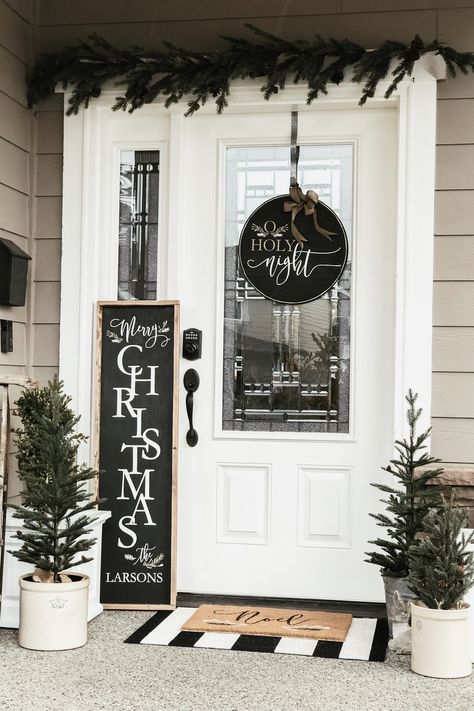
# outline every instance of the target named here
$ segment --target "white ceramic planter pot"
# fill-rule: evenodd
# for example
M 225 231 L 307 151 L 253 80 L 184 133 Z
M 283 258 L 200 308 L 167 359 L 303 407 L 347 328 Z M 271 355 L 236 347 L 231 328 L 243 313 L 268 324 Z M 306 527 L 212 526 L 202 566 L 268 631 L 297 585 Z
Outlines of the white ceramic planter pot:
M 468 604 L 458 610 L 443 610 L 431 609 L 411 602 L 412 651 L 411 662 L 411 668 L 414 672 L 426 676 L 440 678 L 457 678 L 469 676 L 472 670 L 470 655 L 469 626 L 470 608 Z
M 76 579 L 69 583 L 42 583 L 32 582 L 30 573 L 20 577 L 20 608 L 19 645 L 29 649 L 46 651 L 72 649 L 83 646 L 87 640 L 87 620 L 89 577 L 78 573 L 70 573 Z

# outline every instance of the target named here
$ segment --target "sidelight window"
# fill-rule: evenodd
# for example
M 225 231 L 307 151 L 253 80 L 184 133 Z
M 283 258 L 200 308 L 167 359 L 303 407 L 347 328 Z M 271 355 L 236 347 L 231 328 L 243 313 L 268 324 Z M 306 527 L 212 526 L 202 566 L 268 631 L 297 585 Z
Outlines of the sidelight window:
M 157 291 L 158 219 L 159 185 L 159 151 L 121 151 L 120 167 L 119 224 L 118 300 L 141 300 L 156 299 Z

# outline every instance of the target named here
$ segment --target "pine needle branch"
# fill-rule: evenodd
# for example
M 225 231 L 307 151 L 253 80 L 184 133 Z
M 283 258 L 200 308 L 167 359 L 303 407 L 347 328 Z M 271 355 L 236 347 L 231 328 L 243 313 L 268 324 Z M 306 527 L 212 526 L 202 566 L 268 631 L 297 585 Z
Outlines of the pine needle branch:
M 290 83 L 305 82 L 307 86 L 307 102 L 311 103 L 321 94 L 327 94 L 330 85 L 340 83 L 350 68 L 353 72 L 352 81 L 362 85 L 361 105 L 374 96 L 380 83 L 389 81 L 384 97 L 389 98 L 403 79 L 412 74 L 416 62 L 425 54 L 432 52 L 443 58 L 450 76 L 474 71 L 474 52 L 460 52 L 437 41 L 426 43 L 417 35 L 409 44 L 388 40 L 372 51 L 348 40 L 324 39 L 318 36 L 312 41 L 289 41 L 271 34 L 251 24 L 246 24 L 247 29 L 255 36 L 253 42 L 245 38 L 222 37 L 227 45 L 219 52 L 195 52 L 164 42 L 162 50 L 146 50 L 140 47 L 117 48 L 95 33 L 89 39 L 56 53 L 43 54 L 29 72 L 27 78 L 28 106 L 33 106 L 54 93 L 57 85 L 71 89 L 67 114 L 74 114 L 98 97 L 107 84 L 124 87 L 123 93 L 117 97 L 113 109 L 132 112 L 162 96 L 167 107 L 188 97 L 187 115 L 192 115 L 211 99 L 215 102 L 217 112 L 221 113 L 227 107 L 233 79 L 262 79 L 261 91 L 267 101 Z
M 54 583 L 60 581 L 60 573 L 73 565 L 78 554 L 90 550 L 96 541 L 89 537 L 93 518 L 86 514 L 100 502 L 88 493 L 86 484 L 98 475 L 92 468 L 77 465 L 78 448 L 85 438 L 75 430 L 79 419 L 70 408 L 70 398 L 63 393 L 63 383 L 56 379 L 44 388 L 25 390 L 16 403 L 16 414 L 21 418 L 21 427 L 16 431 L 19 477 L 23 487 L 23 504 L 12 506 L 14 518 L 23 518 L 23 529 L 16 532 L 16 536 L 22 543 L 20 550 L 11 552 L 18 560 L 29 563 L 42 570 L 53 572 Z M 108 46 L 100 44 L 99 51 L 108 52 Z M 91 559 L 81 556 L 80 562 Z
M 372 486 L 388 496 L 380 501 L 386 506 L 383 512 L 370 514 L 380 527 L 385 527 L 387 538 L 374 540 L 369 542 L 380 550 L 367 553 L 367 561 L 380 566 L 384 575 L 402 578 L 408 576 L 408 553 L 417 536 L 423 528 L 423 519 L 431 508 L 437 506 L 440 501 L 438 487 L 430 485 L 443 470 L 436 468 L 418 471 L 419 466 L 429 466 L 440 461 L 425 452 L 420 452 L 429 436 L 430 428 L 417 437 L 416 429 L 422 410 L 416 406 L 418 396 L 409 389 L 406 399 L 408 406 L 406 416 L 408 427 L 408 438 L 395 441 L 395 449 L 399 456 L 383 469 L 392 476 L 397 485 L 372 482 Z

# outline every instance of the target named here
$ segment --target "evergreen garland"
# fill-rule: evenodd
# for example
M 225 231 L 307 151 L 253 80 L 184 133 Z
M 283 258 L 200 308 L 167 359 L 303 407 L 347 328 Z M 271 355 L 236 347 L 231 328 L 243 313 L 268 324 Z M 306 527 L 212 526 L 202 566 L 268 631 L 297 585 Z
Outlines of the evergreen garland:
M 347 69 L 353 68 L 353 81 L 362 85 L 361 106 L 374 95 L 379 82 L 389 77 L 390 83 L 385 93 L 387 99 L 404 78 L 411 75 L 416 61 L 426 53 L 432 52 L 444 58 L 449 76 L 474 71 L 474 53 L 457 51 L 436 40 L 426 43 L 417 35 L 409 44 L 387 40 L 378 49 L 368 50 L 348 40 L 324 39 L 318 36 L 312 41 L 301 40 L 289 41 L 270 34 L 248 23 L 247 26 L 258 38 L 253 42 L 242 38 L 224 37 L 227 47 L 218 52 L 192 52 L 165 42 L 165 51 L 139 48 L 117 49 L 100 36 L 92 35 L 89 42 L 81 42 L 58 53 L 44 54 L 29 73 L 27 79 L 29 107 L 54 94 L 56 85 L 72 86 L 68 114 L 78 113 L 81 106 L 87 107 L 91 99 L 100 96 L 103 87 L 108 81 L 125 87 L 123 94 L 117 97 L 113 108 L 132 112 L 162 95 L 166 108 L 190 95 L 186 116 L 193 114 L 211 98 L 215 100 L 218 114 L 228 105 L 231 80 L 264 78 L 261 89 L 265 100 L 284 89 L 287 83 L 307 82 L 307 103 L 314 101 L 321 93 L 327 94 L 330 85 L 342 82 Z M 392 60 L 396 66 L 389 75 Z
M 406 399 L 408 404 L 407 419 L 409 430 L 409 438 L 395 441 L 395 448 L 399 456 L 382 469 L 393 475 L 397 482 L 396 487 L 378 483 L 370 484 L 389 496 L 381 501 L 386 505 L 386 513 L 369 514 L 377 521 L 377 525 L 386 529 L 388 538 L 368 541 L 382 550 L 365 553 L 370 557 L 366 561 L 380 566 L 383 575 L 399 578 L 408 577 L 408 551 L 417 539 L 417 535 L 423 530 L 423 520 L 431 508 L 441 502 L 436 486 L 427 485 L 428 481 L 437 477 L 443 470 L 442 468 L 428 469 L 415 473 L 416 468 L 429 466 L 440 461 L 426 453 L 426 442 L 430 435 L 431 427 L 417 437 L 416 426 L 422 411 L 416 407 L 417 395 L 409 390 Z
M 424 532 L 421 540 L 409 549 L 409 575 L 407 581 L 411 589 L 426 606 L 433 609 L 451 610 L 460 608 L 465 594 L 474 583 L 474 566 L 473 555 L 466 550 L 474 536 L 474 532 L 469 535 L 467 539 L 460 532 L 467 522 L 465 513 L 454 502 L 454 494 L 452 491 L 450 501 L 446 502 L 443 497 L 442 507 L 429 512 L 424 520 Z
M 98 473 L 90 468 L 77 465 L 77 448 L 86 438 L 75 431 L 79 419 L 69 407 L 70 398 L 62 392 L 63 384 L 56 379 L 43 388 L 25 390 L 16 403 L 16 414 L 20 417 L 22 425 L 16 432 L 17 438 L 19 477 L 23 487 L 23 505 L 11 505 L 15 512 L 12 516 L 24 519 L 24 530 L 16 531 L 16 537 L 23 543 L 19 551 L 11 551 L 12 555 L 22 562 L 30 563 L 40 570 L 52 573 L 54 582 L 61 582 L 60 573 L 68 569 L 76 562 L 84 563 L 93 559 L 82 555 L 79 561 L 75 560 L 76 556 L 89 550 L 96 540 L 83 537 L 91 531 L 89 527 L 93 520 L 85 512 L 95 507 L 98 501 L 87 493 L 85 485 L 87 481 L 96 477 Z

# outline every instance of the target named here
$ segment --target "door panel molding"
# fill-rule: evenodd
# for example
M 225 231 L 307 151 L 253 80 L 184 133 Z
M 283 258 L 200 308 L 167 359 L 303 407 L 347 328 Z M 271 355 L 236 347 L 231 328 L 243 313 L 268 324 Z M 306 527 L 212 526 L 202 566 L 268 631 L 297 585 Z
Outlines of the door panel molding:
M 353 471 L 352 467 L 298 465 L 298 546 L 302 547 L 335 548 L 350 548 L 352 531 L 351 518 L 351 495 Z
M 227 543 L 268 545 L 270 541 L 271 474 L 271 464 L 231 463 L 218 463 L 217 468 L 217 543 Z

